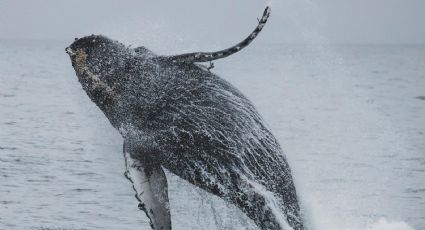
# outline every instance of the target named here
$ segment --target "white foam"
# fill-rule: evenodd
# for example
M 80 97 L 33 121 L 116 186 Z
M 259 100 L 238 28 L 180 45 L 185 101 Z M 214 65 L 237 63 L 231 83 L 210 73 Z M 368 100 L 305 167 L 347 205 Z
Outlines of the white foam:
M 379 220 L 372 224 L 371 224 L 364 229 L 367 230 L 414 230 L 414 228 L 413 228 L 406 223 L 405 222 L 389 221 L 385 218 L 380 218 Z
M 316 222 L 311 224 L 314 226 L 310 226 L 310 229 L 321 230 L 375 230 L 416 230 L 404 221 L 396 221 L 388 220 L 385 218 L 381 218 L 376 221 L 363 227 L 357 227 L 353 228 L 349 227 L 339 227 L 337 221 L 332 224 L 333 223 L 327 223 L 326 226 L 322 224 Z
M 365 219 L 361 220 L 356 218 L 358 220 L 347 220 L 347 217 L 344 215 L 340 216 L 336 216 L 332 211 L 333 207 L 327 208 L 320 204 L 314 197 L 319 195 L 317 194 L 305 194 L 302 190 L 300 194 L 303 198 L 301 201 L 301 205 L 303 213 L 305 225 L 307 229 L 316 230 L 416 230 L 407 223 L 399 220 L 389 220 L 386 218 L 382 217 L 375 220 L 369 220 Z M 300 185 L 301 189 L 304 188 Z

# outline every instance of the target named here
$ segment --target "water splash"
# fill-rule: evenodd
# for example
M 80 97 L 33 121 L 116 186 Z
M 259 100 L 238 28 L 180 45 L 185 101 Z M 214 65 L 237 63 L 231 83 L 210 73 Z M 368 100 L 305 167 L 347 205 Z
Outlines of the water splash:
M 389 221 L 385 218 L 381 218 L 376 222 L 367 227 L 365 230 L 414 230 L 414 228 L 413 228 L 406 223 L 405 222 Z

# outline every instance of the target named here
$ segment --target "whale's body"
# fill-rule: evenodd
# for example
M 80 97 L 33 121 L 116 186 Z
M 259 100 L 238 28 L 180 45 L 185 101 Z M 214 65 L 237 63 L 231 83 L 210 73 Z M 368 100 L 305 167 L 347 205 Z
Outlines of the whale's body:
M 88 95 L 104 113 L 114 127 L 119 130 L 124 139 L 124 153 L 127 167 L 126 176 L 131 180 L 141 207 L 150 219 L 152 228 L 157 229 L 171 229 L 171 222 L 166 179 L 163 169 L 164 168 L 195 185 L 236 205 L 262 229 L 303 229 L 297 197 L 290 169 L 280 146 L 253 105 L 242 93 L 229 83 L 206 69 L 196 64 L 191 58 L 198 58 L 206 53 L 198 53 L 168 57 L 158 56 L 143 47 L 132 49 L 105 37 L 92 35 L 76 41 L 67 49 L 80 82 Z M 223 53 L 214 55 L 227 56 Z

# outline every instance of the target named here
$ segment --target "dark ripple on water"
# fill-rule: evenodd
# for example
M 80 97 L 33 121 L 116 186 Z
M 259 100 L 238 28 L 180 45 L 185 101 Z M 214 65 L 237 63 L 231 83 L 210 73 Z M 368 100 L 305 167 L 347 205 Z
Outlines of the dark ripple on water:
M 10 147 L 0 146 L 0 150 L 16 150 L 19 148 L 14 147 Z
M 7 94 L 0 94 L 0 97 L 9 98 L 11 98 L 17 96 L 14 94 L 9 94 L 5 93 Z
M 425 188 L 418 189 L 408 188 L 407 190 L 406 188 L 406 193 L 415 193 L 413 194 L 420 193 L 425 193 Z
M 73 189 L 72 191 L 79 192 L 98 192 L 98 190 L 86 188 L 75 188 L 77 189 Z

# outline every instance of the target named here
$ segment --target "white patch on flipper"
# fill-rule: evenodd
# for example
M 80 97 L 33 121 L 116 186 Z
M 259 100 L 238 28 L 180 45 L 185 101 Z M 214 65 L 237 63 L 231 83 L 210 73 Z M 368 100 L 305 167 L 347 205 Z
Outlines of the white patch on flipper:
M 152 170 L 148 176 L 140 162 L 132 158 L 129 153 L 124 150 L 124 154 L 126 166 L 125 176 L 133 183 L 133 188 L 136 192 L 136 196 L 143 208 L 143 209 L 150 220 L 154 229 L 171 230 L 171 222 L 167 186 L 165 175 L 160 166 L 157 170 Z

